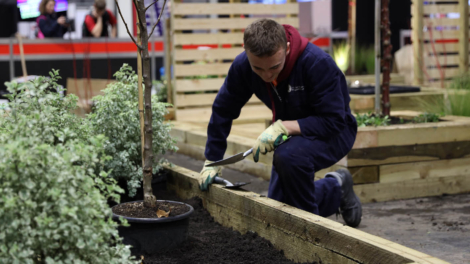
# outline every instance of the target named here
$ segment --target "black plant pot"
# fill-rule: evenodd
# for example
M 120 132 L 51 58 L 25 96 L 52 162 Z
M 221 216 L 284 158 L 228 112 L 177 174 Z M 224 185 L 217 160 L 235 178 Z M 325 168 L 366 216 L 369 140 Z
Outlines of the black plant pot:
M 116 221 L 121 217 L 127 220 L 130 226 L 126 227 L 120 226 L 118 229 L 119 234 L 123 239 L 124 244 L 132 246 L 131 251 L 133 255 L 140 255 L 144 254 L 151 255 L 174 248 L 186 240 L 188 235 L 189 220 L 189 216 L 193 213 L 194 209 L 191 205 L 175 201 L 159 200 L 157 202 L 165 202 L 177 204 L 185 204 L 190 210 L 183 214 L 177 216 L 165 218 L 137 218 L 129 217 L 113 214 L 113 219 Z M 134 201 L 128 203 L 143 202 L 141 201 Z

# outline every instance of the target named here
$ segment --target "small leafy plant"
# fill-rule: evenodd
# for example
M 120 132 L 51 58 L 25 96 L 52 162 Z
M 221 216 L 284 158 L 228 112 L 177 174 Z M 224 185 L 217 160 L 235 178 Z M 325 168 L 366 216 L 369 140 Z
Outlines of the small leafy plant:
M 438 122 L 440 121 L 440 117 L 444 116 L 442 114 L 430 113 L 424 112 L 426 113 L 421 114 L 418 116 L 413 118 L 413 123 L 423 123 Z
M 375 126 L 375 127 L 380 126 L 387 126 L 389 125 L 391 120 L 390 120 L 389 116 L 379 117 L 381 116 L 376 116 L 372 114 L 370 112 L 366 114 L 356 114 L 356 119 L 358 126 L 358 127 Z
M 107 88 L 103 91 L 104 95 L 100 95 L 93 98 L 94 106 L 92 113 L 87 116 L 93 130 L 93 134 L 104 134 L 109 140 L 105 147 L 105 153 L 113 158 L 105 163 L 105 169 L 111 171 L 110 175 L 116 179 L 123 179 L 127 181 L 127 188 L 129 192 L 129 196 L 134 196 L 141 183 L 142 177 L 142 156 L 140 127 L 139 122 L 137 76 L 129 65 L 124 64 L 119 71 L 115 73 L 116 82 L 109 84 Z M 176 141 L 172 139 L 169 132 L 171 128 L 169 124 L 164 124 L 164 116 L 168 112 L 166 108 L 169 104 L 158 102 L 158 95 L 152 95 L 152 124 L 153 132 L 152 151 L 156 154 L 163 154 L 167 151 L 171 150 L 176 151 Z M 153 163 L 153 171 L 157 172 L 161 169 L 163 161 Z

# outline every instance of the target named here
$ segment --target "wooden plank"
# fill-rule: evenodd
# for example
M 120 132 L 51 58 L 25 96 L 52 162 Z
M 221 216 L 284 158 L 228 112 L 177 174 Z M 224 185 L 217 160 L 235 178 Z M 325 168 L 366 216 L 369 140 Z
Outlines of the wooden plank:
M 436 56 L 426 56 L 424 59 L 424 65 L 427 67 L 434 67 L 439 64 L 440 65 L 442 66 L 447 65 L 458 65 L 459 63 L 460 56 L 458 55 L 440 55 Z
M 353 149 L 389 146 L 425 144 L 459 141 L 470 141 L 470 129 L 470 118 L 466 118 L 458 121 L 450 122 L 452 121 L 433 123 L 409 124 L 397 125 L 382 127 L 363 127 L 359 128 L 355 143 Z M 392 112 L 392 116 L 394 116 L 396 112 Z
M 432 43 L 427 43 L 423 45 L 423 54 L 428 55 L 426 54 L 443 53 L 454 53 L 459 51 L 459 47 L 458 43 L 438 43 L 430 44 Z
M 416 93 L 396 94 L 391 94 L 390 97 L 391 104 L 395 111 L 402 110 L 413 110 L 418 111 L 422 110 L 417 102 L 419 100 L 430 102 L 434 102 L 442 98 L 443 98 L 444 94 L 442 90 L 441 91 L 431 92 L 424 92 L 426 91 Z M 374 110 L 374 103 L 375 99 L 374 95 L 357 95 L 351 94 L 350 96 L 351 98 L 350 107 L 355 113 L 366 112 Z
M 243 44 L 243 33 L 233 32 L 228 33 L 214 33 L 216 34 L 208 33 L 173 33 L 174 39 L 174 46 L 183 45 L 202 45 L 207 44 L 205 45 L 212 44 Z
M 441 14 L 454 13 L 458 13 L 459 11 L 459 6 L 456 4 L 453 5 L 449 4 L 428 4 L 423 6 L 423 13 L 424 15 L 435 14 Z
M 413 43 L 412 41 L 414 55 L 413 68 L 414 74 L 414 78 L 413 83 L 418 85 L 422 84 L 424 80 L 424 76 L 422 71 L 423 63 L 423 29 L 422 31 L 424 25 L 423 20 L 423 2 L 416 0 L 412 2 L 411 8 L 412 20 L 411 18 L 412 35 Z
M 175 18 L 172 22 L 174 25 L 174 30 L 192 30 L 215 29 L 244 29 L 250 24 L 259 19 L 257 18 L 233 18 L 201 19 L 189 19 Z M 281 24 L 288 24 L 296 28 L 300 27 L 299 26 L 299 19 L 295 17 L 296 18 L 271 18 Z
M 470 158 L 464 158 L 462 159 L 451 159 L 435 161 L 427 161 L 406 163 L 380 166 L 380 183 L 398 182 L 413 179 L 438 178 L 456 176 L 465 176 L 470 177 Z
M 458 10 L 460 10 L 459 27 L 460 28 L 459 33 L 459 59 L 460 57 L 459 64 L 460 74 L 468 73 L 469 65 L 469 21 L 468 22 L 469 7 L 468 0 L 459 0 Z
M 229 69 L 232 63 L 211 63 L 207 64 L 173 64 L 174 70 L 174 76 L 177 77 L 195 76 L 218 75 L 227 75 Z
M 401 146 L 391 146 L 371 148 L 353 149 L 348 153 L 346 166 L 350 167 L 391 164 L 419 161 L 435 160 L 456 159 L 467 157 L 470 157 L 470 141 L 459 141 L 455 142 L 444 142 L 428 144 L 421 144 Z
M 433 30 L 431 34 L 429 32 L 425 32 L 424 35 L 424 40 L 427 41 L 434 41 L 442 39 L 458 39 L 460 34 L 460 30 L 458 29 L 453 29 L 449 30 Z
M 434 263 L 440 260 L 420 252 L 398 245 L 392 242 L 349 227 L 333 221 L 287 205 L 251 192 L 225 189 L 217 185 L 211 185 L 209 191 L 201 192 L 198 187 L 197 180 L 198 173 L 179 167 L 175 166 L 166 168 L 170 173 L 167 182 L 168 189 L 175 191 L 180 198 L 187 199 L 197 196 L 201 198 L 205 207 L 217 222 L 245 234 L 249 231 L 254 232 L 270 241 L 276 249 L 282 250 L 287 258 L 296 262 L 349 263 L 383 263 L 383 264 L 416 262 L 421 263 Z
M 297 3 L 275 4 L 260 4 L 238 3 L 179 3 L 174 6 L 172 12 L 176 15 L 201 15 L 208 14 L 227 15 L 256 14 L 298 14 L 299 8 Z
M 202 91 L 219 90 L 225 80 L 225 78 L 211 78 L 209 79 L 204 79 L 182 80 L 175 80 L 176 84 L 177 88 L 178 86 L 177 92 L 185 92 Z
M 240 47 L 233 47 L 235 48 L 210 49 L 206 50 L 192 49 L 185 50 L 179 49 L 175 49 L 175 61 L 180 61 L 201 60 L 223 60 L 221 59 L 230 60 L 234 60 L 240 53 L 244 52 L 244 48 Z
M 372 73 L 371 75 L 347 75 L 345 76 L 347 81 L 352 82 L 357 80 L 363 83 L 375 83 L 375 77 Z M 392 72 L 390 76 L 391 80 L 391 84 L 404 84 L 405 78 L 404 80 L 404 76 L 399 74 L 393 73 Z M 381 73 L 380 79 L 382 82 L 382 75 Z
M 211 106 L 213 103 L 217 95 L 217 93 L 203 93 L 199 94 L 178 94 L 176 95 L 178 103 L 177 107 L 199 106 Z M 248 103 L 252 104 L 256 103 L 261 104 L 261 102 L 256 96 L 252 96 Z
M 355 185 L 354 188 L 355 192 L 363 203 L 377 202 L 425 197 L 434 196 L 438 196 L 444 194 L 456 194 L 470 192 L 470 178 L 467 174 L 466 176 L 455 176 L 435 178 L 419 179 L 397 182 L 369 184 Z
M 431 69 L 426 69 L 426 76 L 432 79 L 438 79 L 455 77 L 460 75 L 460 69 L 458 68 L 445 68 L 437 69 L 439 68 L 435 68 Z
M 436 27 L 441 26 L 452 27 L 456 27 L 459 25 L 459 21 L 458 19 L 450 18 L 423 18 L 423 25 L 429 27 Z M 469 20 L 467 15 L 467 17 L 467 23 Z
M 182 109 L 176 110 L 176 120 L 180 121 L 199 122 L 203 122 L 207 123 L 209 121 L 212 111 L 211 107 L 206 107 L 204 108 Z M 255 105 L 251 106 L 247 106 L 243 107 L 240 115 L 238 119 L 241 120 L 246 120 L 255 119 L 264 120 L 268 118 L 272 117 L 272 113 L 270 109 L 263 105 Z

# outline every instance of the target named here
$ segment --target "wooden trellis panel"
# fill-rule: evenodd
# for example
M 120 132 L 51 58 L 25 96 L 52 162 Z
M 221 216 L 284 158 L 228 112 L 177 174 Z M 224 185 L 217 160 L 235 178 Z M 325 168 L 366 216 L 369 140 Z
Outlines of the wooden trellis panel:
M 469 9 L 467 0 L 426 1 L 422 0 L 414 0 L 412 4 L 412 23 L 413 33 L 412 37 L 415 60 L 414 61 L 414 76 L 416 84 L 421 84 L 437 86 L 443 86 L 447 82 L 460 75 L 468 71 L 469 61 Z
M 171 59 L 166 63 L 167 68 L 171 67 L 173 72 L 169 87 L 171 91 L 168 96 L 175 107 L 176 119 L 180 121 L 208 121 L 208 115 L 211 111 L 211 106 L 221 86 L 233 60 L 243 51 L 243 30 L 252 22 L 262 17 L 272 18 L 282 24 L 289 24 L 298 28 L 298 3 L 290 3 L 275 5 L 266 4 L 230 3 L 183 3 L 173 0 L 171 4 L 171 18 L 167 20 L 169 33 L 167 39 L 166 57 Z M 256 97 L 252 97 L 242 111 L 240 118 L 245 119 L 267 117 L 271 115 L 269 109 L 260 111 L 260 101 Z

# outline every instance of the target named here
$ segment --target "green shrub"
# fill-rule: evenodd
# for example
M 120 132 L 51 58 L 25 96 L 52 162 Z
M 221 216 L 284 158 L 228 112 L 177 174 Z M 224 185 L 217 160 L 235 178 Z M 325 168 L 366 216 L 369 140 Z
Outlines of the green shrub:
M 119 200 L 119 192 L 123 192 L 116 184 L 115 180 L 102 170 L 105 161 L 109 159 L 104 153 L 104 145 L 106 140 L 104 136 L 91 136 L 88 124 L 74 116 L 71 111 L 76 106 L 76 97 L 72 96 L 63 97 L 53 91 L 57 89 L 58 72 L 54 71 L 49 79 L 41 77 L 33 81 L 20 84 L 14 83 L 7 83 L 10 94 L 9 112 L 2 112 L 0 116 L 0 206 L 0 263 L 130 263 L 130 249 L 122 244 L 116 230 L 117 224 L 111 220 L 111 210 L 107 203 L 108 199 Z
M 2 195 L 0 202 L 0 263 L 129 263 L 130 250 L 121 243 L 116 229 L 117 225 L 110 217 L 111 211 L 107 203 L 107 197 L 119 198 L 117 194 L 118 188 L 112 179 L 102 172 L 98 175 L 94 173 L 95 163 L 102 163 L 104 156 L 100 153 L 104 143 L 104 137 L 91 138 L 92 146 L 75 139 L 56 145 L 44 144 L 40 138 L 30 136 L 23 128 L 34 126 L 38 122 L 32 122 L 24 117 L 19 117 L 17 128 L 10 130 L 15 133 L 1 134 L 0 139 L 0 191 Z
M 85 120 L 81 119 L 72 113 L 76 107 L 78 98 L 74 95 L 63 96 L 59 93 L 62 89 L 57 85 L 57 81 L 60 77 L 57 70 L 53 70 L 50 74 L 50 78 L 43 77 L 39 77 L 34 80 L 23 83 L 15 83 L 17 82 L 6 83 L 7 88 L 10 93 L 8 96 L 10 100 L 8 104 L 9 112 L 2 111 L 3 118 L 0 119 L 0 130 L 8 124 L 15 123 L 18 117 L 23 116 L 28 116 L 36 121 L 39 114 L 41 118 L 36 125 L 28 128 L 29 135 L 39 137 L 44 143 L 51 144 L 57 144 L 61 133 L 66 130 L 70 131 L 69 136 L 82 140 L 87 140 L 91 135 L 91 131 Z
M 138 103 L 137 76 L 129 65 L 124 64 L 121 68 L 115 75 L 117 81 L 111 84 L 103 91 L 104 95 L 97 96 L 93 98 L 94 106 L 92 113 L 87 117 L 90 121 L 95 134 L 103 134 L 110 139 L 105 148 L 107 154 L 113 158 L 107 162 L 105 168 L 116 179 L 125 179 L 127 182 L 127 187 L 130 196 L 134 196 L 138 187 L 140 186 L 142 178 L 142 161 L 140 127 Z M 164 116 L 167 112 L 166 108 L 170 104 L 163 103 L 159 103 L 156 95 L 152 97 L 152 105 L 153 151 L 154 155 L 163 154 L 168 150 L 176 150 L 175 142 L 169 135 L 170 125 L 164 123 Z M 162 162 L 154 162 L 153 173 L 161 169 Z

